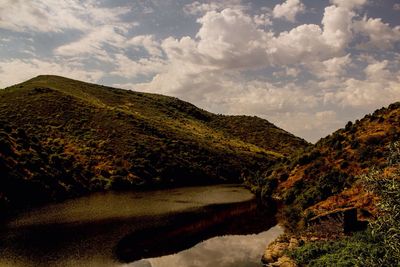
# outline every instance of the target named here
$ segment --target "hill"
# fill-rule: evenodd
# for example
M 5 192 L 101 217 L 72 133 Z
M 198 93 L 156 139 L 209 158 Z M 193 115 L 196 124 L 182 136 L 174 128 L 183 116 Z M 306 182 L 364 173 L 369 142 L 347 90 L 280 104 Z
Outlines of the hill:
M 285 157 L 298 149 L 308 146 L 307 142 L 288 133 L 265 120 L 256 117 L 215 115 L 176 98 L 160 95 L 136 92 L 87 83 L 56 76 L 39 76 L 26 82 L 12 86 L 0 91 L 0 162 L 1 173 L 0 200 L 2 206 L 9 208 L 62 199 L 95 191 L 111 189 L 124 189 L 240 181 L 245 178 L 251 178 L 257 171 L 265 171 L 278 160 Z
M 385 169 L 390 172 L 387 159 L 390 149 L 390 145 L 399 140 L 400 134 L 400 103 L 394 103 L 388 107 L 377 110 L 372 114 L 366 115 L 363 119 L 348 123 L 345 127 L 322 139 L 313 146 L 308 148 L 289 159 L 282 160 L 267 172 L 264 184 L 264 194 L 271 195 L 283 202 L 285 207 L 282 211 L 282 216 L 292 230 L 304 225 L 309 218 L 332 211 L 354 207 L 360 209 L 366 217 L 376 214 L 376 197 L 365 190 L 358 180 L 358 176 L 367 173 L 373 168 Z

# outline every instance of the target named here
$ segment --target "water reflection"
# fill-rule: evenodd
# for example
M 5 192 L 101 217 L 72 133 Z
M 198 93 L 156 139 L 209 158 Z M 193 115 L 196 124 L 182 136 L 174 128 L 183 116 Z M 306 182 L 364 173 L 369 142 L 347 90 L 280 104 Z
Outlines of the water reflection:
M 145 259 L 139 261 L 124 265 L 124 267 L 205 267 L 250 267 L 261 266 L 261 257 L 264 250 L 267 245 L 283 233 L 283 229 L 279 226 L 275 226 L 267 231 L 258 234 L 246 235 L 230 235 L 212 238 L 198 244 L 190 249 L 171 255 L 157 258 Z
M 63 267 L 76 266 L 105 267 L 122 265 L 117 261 L 130 262 L 145 257 L 153 257 L 170 254 L 191 247 L 200 240 L 204 240 L 210 237 L 228 233 L 220 230 L 230 229 L 225 224 L 221 226 L 221 222 L 235 222 L 240 232 L 228 232 L 234 234 L 239 234 L 262 231 L 271 225 L 252 216 L 254 222 L 260 221 L 265 228 L 255 231 L 247 231 L 241 222 L 242 218 L 247 228 L 249 213 L 253 209 L 245 206 L 254 204 L 255 199 L 253 194 L 245 188 L 235 185 L 218 185 L 209 186 L 140 192 L 134 192 L 95 194 L 89 196 L 49 205 L 23 213 L 10 220 L 7 224 L 0 225 L 0 266 L 21 266 L 25 267 L 58 266 Z M 162 253 L 149 254 L 144 253 L 133 259 L 132 253 L 128 253 L 130 248 L 136 250 L 135 241 L 133 245 L 129 242 L 146 232 L 144 237 L 138 241 L 139 247 L 150 240 L 155 241 L 144 248 L 148 249 L 162 245 L 160 241 L 173 239 L 179 242 L 179 238 L 188 239 L 193 243 L 187 244 L 183 240 L 174 248 L 172 241 L 165 242 L 165 247 L 175 249 L 166 251 L 162 246 Z M 163 237 L 159 235 L 150 235 L 158 229 L 165 229 L 170 231 L 161 231 L 169 236 L 175 233 L 175 238 Z M 119 247 L 123 253 L 127 249 L 126 259 L 118 257 Z M 190 234 L 199 235 L 198 239 L 190 238 Z

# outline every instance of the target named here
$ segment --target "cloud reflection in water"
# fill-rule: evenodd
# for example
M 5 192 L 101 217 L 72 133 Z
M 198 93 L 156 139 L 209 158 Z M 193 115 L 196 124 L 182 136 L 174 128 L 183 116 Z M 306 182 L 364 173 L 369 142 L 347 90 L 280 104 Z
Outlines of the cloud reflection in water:
M 279 226 L 275 226 L 267 231 L 258 234 L 248 235 L 231 235 L 216 237 L 204 241 L 189 249 L 176 254 L 156 258 L 146 259 L 124 265 L 126 267 L 216 267 L 250 267 L 261 266 L 261 257 L 265 247 L 282 233 L 283 229 Z

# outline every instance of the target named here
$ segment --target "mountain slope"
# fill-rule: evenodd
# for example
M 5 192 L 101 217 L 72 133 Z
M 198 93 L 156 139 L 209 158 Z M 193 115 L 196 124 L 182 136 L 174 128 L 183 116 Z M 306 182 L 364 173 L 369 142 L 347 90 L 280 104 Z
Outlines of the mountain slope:
M 376 198 L 364 190 L 362 185 L 358 181 L 357 176 L 366 173 L 372 168 L 387 168 L 387 157 L 391 144 L 400 139 L 400 103 L 395 103 L 386 108 L 382 108 L 354 123 L 350 122 L 345 127 L 322 139 L 313 146 L 287 161 L 279 163 L 273 167 L 274 171 L 266 179 L 264 191 L 273 192 L 274 196 L 282 200 L 286 206 L 283 216 L 287 218 L 292 227 L 296 227 L 302 216 L 310 217 L 343 208 L 354 207 L 360 208 L 368 214 L 375 213 L 376 209 L 374 205 Z
M 21 201 L 22 196 L 16 193 L 18 186 L 11 186 L 7 181 L 17 180 L 28 188 L 32 183 L 38 188 L 33 190 L 46 192 L 40 201 L 47 201 L 81 194 L 92 191 L 108 189 L 128 189 L 133 187 L 178 185 L 230 181 L 239 181 L 257 171 L 267 170 L 275 161 L 309 144 L 305 141 L 288 133 L 266 121 L 255 117 L 215 115 L 176 98 L 153 94 L 141 93 L 91 84 L 56 76 L 39 76 L 28 81 L 0 91 L 0 123 L 6 151 L 0 148 L 0 154 L 4 170 L 2 180 L 8 186 L 2 187 L 0 197 L 4 205 L 11 205 Z M 27 197 L 25 203 L 34 202 L 35 197 Z

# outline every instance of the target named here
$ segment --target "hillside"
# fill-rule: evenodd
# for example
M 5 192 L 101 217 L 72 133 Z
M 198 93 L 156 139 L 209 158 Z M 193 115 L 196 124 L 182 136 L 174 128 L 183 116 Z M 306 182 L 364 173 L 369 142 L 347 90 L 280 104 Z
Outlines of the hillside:
M 365 190 L 357 178 L 360 174 L 365 174 L 373 168 L 385 169 L 388 163 L 387 159 L 391 144 L 400 139 L 400 103 L 395 103 L 386 108 L 379 109 L 354 123 L 350 122 L 345 127 L 322 139 L 313 146 L 307 149 L 288 160 L 284 160 L 275 165 L 268 173 L 264 185 L 264 191 L 274 195 L 275 199 L 280 199 L 285 206 L 282 213 L 282 218 L 287 221 L 288 226 L 293 229 L 301 226 L 311 217 L 344 208 L 356 207 L 363 211 L 366 217 L 376 214 L 376 197 Z
M 0 142 L 0 166 L 2 173 L 0 191 L 0 202 L 3 207 L 23 206 L 84 194 L 88 192 L 109 189 L 124 189 L 240 181 L 244 178 L 248 178 L 258 171 L 265 171 L 278 160 L 300 148 L 307 147 L 308 143 L 278 128 L 265 120 L 256 117 L 215 115 L 176 98 L 161 95 L 136 92 L 87 83 L 56 76 L 39 76 L 26 82 L 12 86 L 0 91 Z

